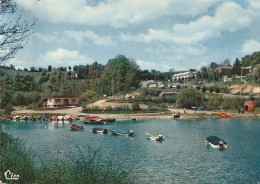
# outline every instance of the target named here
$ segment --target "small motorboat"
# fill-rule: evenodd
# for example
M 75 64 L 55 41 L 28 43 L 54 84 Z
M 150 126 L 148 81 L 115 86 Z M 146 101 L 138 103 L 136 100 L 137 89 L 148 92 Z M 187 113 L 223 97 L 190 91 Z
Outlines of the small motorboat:
M 114 118 L 103 118 L 102 121 L 105 122 L 115 122 L 117 120 Z
M 40 120 L 44 117 L 40 116 L 35 116 L 36 121 L 37 120 Z M 48 118 L 48 116 L 46 115 L 44 116 L 47 116 L 47 120 Z
M 47 115 L 45 115 L 41 117 L 41 120 L 44 121 L 48 121 L 49 120 L 49 116 Z M 38 118 L 39 117 L 35 118 L 38 119 Z M 51 118 L 50 119 L 51 121 Z
M 64 116 L 58 116 L 57 119 L 57 121 L 64 121 Z
M 76 130 L 76 131 L 80 130 L 84 130 L 84 127 L 83 126 L 79 126 L 74 124 L 70 126 L 71 131 L 72 130 Z
M 65 121 L 72 121 L 74 119 L 69 115 L 65 115 L 64 118 Z
M 22 117 L 21 116 L 20 120 L 24 120 L 27 121 L 28 120 L 28 116 L 26 115 Z
M 56 121 L 57 120 L 57 116 L 53 116 L 49 119 L 52 121 Z
M 129 136 L 133 136 L 134 132 L 135 131 L 131 130 L 128 132 L 124 130 L 120 129 L 113 129 L 115 130 L 111 130 L 110 133 L 112 135 L 120 135 Z
M 95 119 L 99 118 L 99 116 L 87 116 L 83 119 Z
M 100 133 L 107 134 L 108 130 L 107 129 L 99 128 L 93 128 L 92 131 L 94 133 Z
M 161 135 L 156 133 L 147 133 L 148 138 L 156 141 L 163 141 L 164 139 L 165 138 Z
M 231 115 L 224 112 L 218 112 L 218 114 L 222 117 L 231 117 Z
M 87 124 L 100 124 L 104 123 L 103 119 L 99 118 L 94 118 L 96 119 L 85 119 L 84 123 Z
M 28 117 L 28 120 L 31 121 L 35 121 L 37 119 L 32 115 Z
M 17 121 L 20 120 L 21 116 L 17 115 L 13 117 L 12 118 L 12 119 Z
M 208 138 L 207 136 L 205 143 L 213 148 L 218 149 L 222 149 L 227 148 L 227 143 L 223 140 L 216 136 L 209 136 Z

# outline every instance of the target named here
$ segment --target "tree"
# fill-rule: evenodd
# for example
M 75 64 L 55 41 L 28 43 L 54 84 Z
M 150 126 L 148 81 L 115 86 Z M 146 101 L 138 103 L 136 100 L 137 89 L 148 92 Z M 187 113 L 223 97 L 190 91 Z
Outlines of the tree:
M 193 107 L 194 106 L 198 106 L 203 104 L 205 100 L 205 98 L 203 94 L 198 90 L 193 88 L 187 88 L 178 94 L 177 99 L 177 103 L 180 107 L 189 108 L 189 109 Z
M 233 75 L 241 75 L 241 63 L 237 57 L 233 65 Z
M 48 72 L 51 72 L 52 70 L 52 66 L 50 64 L 48 67 Z
M 0 63 L 2 63 L 7 60 L 13 57 L 19 50 L 23 49 L 24 45 L 27 40 L 28 36 L 30 35 L 30 31 L 33 26 L 33 24 L 31 24 L 26 21 L 22 20 L 21 16 L 16 17 L 17 3 L 13 0 L 1 0 L 0 21 L 0 54 Z

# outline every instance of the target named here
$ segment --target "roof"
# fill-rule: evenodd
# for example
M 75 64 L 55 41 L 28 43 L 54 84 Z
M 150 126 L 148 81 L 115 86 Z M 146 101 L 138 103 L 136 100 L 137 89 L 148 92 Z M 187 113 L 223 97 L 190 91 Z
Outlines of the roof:
M 48 97 L 48 99 L 51 98 L 78 98 L 80 97 L 67 96 L 50 96 L 52 97 Z
M 231 70 L 234 68 L 230 66 L 231 67 L 219 67 L 220 69 L 224 69 Z M 250 67 L 242 67 L 240 68 L 245 70 L 246 69 L 250 69 Z
M 188 71 L 190 72 L 186 72 L 173 75 L 173 77 L 177 76 L 186 75 L 191 73 L 193 72 Z

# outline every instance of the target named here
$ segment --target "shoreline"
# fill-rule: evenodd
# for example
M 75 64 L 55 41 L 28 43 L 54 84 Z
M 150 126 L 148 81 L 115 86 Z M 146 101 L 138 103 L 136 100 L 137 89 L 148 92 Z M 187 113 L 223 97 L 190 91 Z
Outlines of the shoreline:
M 158 113 L 144 113 L 122 114 L 118 114 L 96 113 L 83 113 L 81 107 L 76 107 L 74 108 L 67 109 L 45 110 L 20 110 L 14 111 L 13 110 L 12 115 L 22 115 L 26 114 L 30 115 L 37 114 L 59 114 L 61 115 L 68 114 L 72 116 L 80 116 L 82 120 L 84 116 L 93 115 L 99 116 L 101 118 L 113 118 L 125 120 L 134 119 L 134 118 L 139 119 L 176 119 L 174 118 L 173 118 L 172 114 Z M 242 114 L 234 113 L 230 113 L 232 117 L 230 118 L 223 118 L 218 115 L 217 112 L 201 111 L 197 111 L 196 113 L 192 110 L 186 110 L 186 113 L 180 113 L 180 118 L 175 118 L 178 119 L 188 120 L 191 119 L 225 119 L 242 118 L 246 119 L 247 118 L 260 118 L 260 114 L 252 113 L 246 113 Z M 183 109 L 169 109 L 171 113 L 175 111 L 176 112 L 183 112 Z

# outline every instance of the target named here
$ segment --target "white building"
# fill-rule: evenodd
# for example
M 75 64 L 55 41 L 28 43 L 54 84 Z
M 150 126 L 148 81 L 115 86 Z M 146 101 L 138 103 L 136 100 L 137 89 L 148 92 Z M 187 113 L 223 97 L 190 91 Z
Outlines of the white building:
M 193 72 L 189 72 L 191 71 L 188 72 L 180 73 L 173 75 L 172 80 L 175 81 L 179 80 L 179 79 L 183 80 L 187 80 L 193 78 L 191 77 L 195 77 L 194 76 Z
M 47 107 L 55 107 L 62 106 L 77 105 L 79 102 L 79 98 L 77 97 L 68 97 L 62 96 L 64 97 L 52 96 L 54 97 L 49 97 L 47 101 Z

